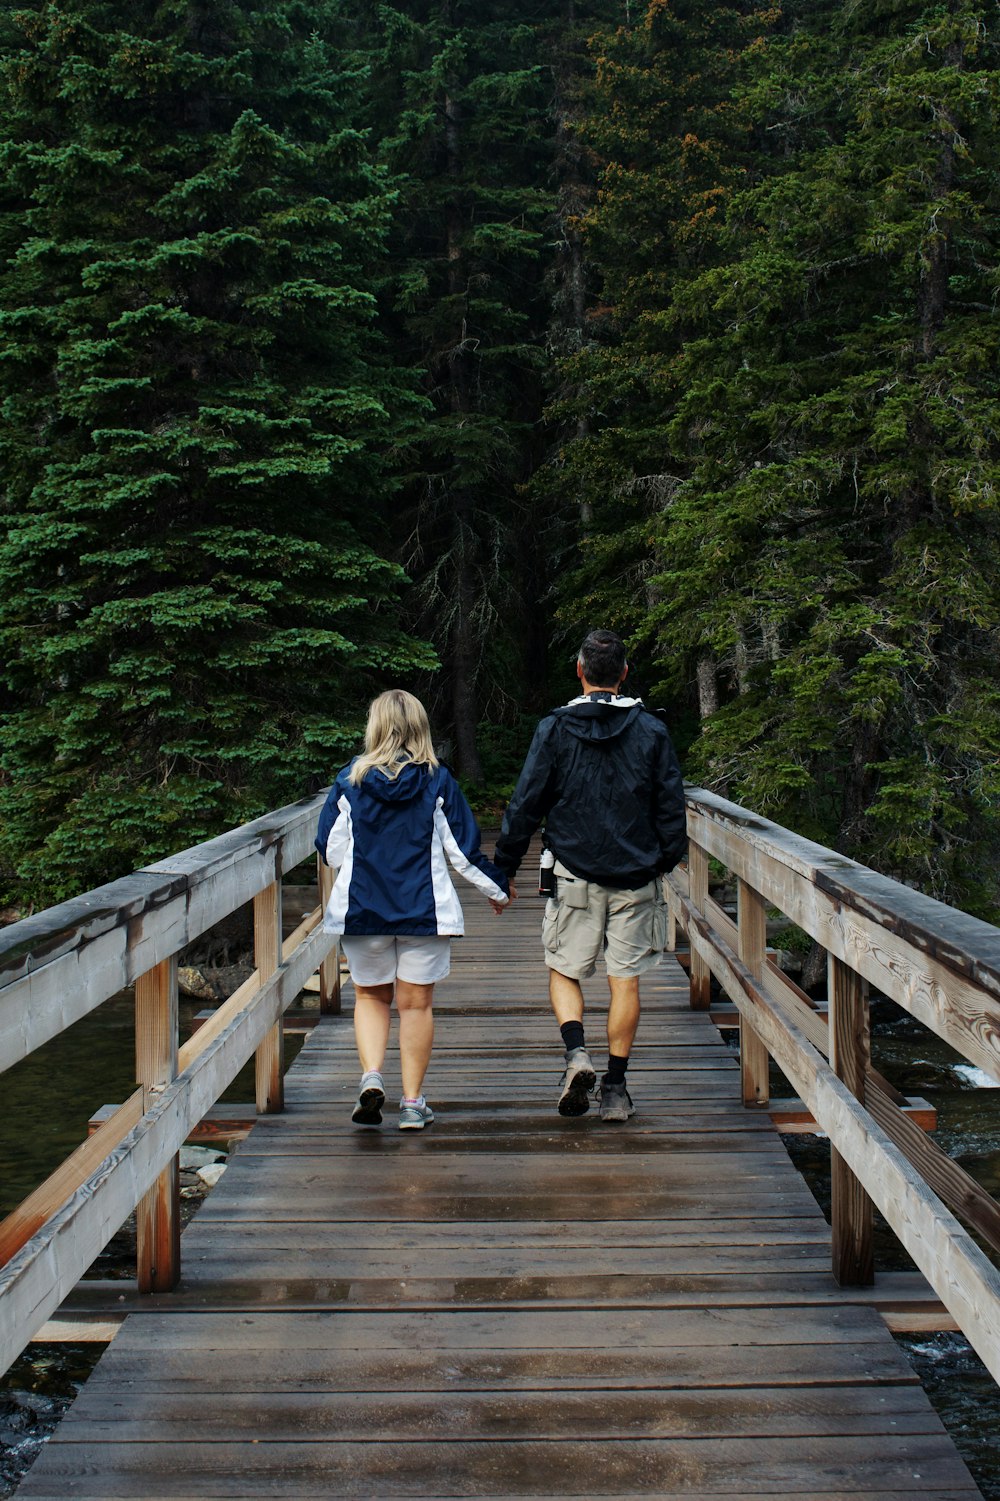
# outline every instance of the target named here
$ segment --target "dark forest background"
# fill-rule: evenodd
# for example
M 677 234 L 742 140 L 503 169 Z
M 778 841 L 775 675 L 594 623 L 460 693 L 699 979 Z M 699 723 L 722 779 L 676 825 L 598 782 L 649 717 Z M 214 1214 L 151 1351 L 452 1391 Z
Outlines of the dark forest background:
M 324 784 L 355 748 L 371 694 L 399 682 L 422 695 L 468 791 L 483 809 L 501 804 L 538 713 L 572 694 L 575 647 L 589 625 L 610 625 L 628 639 L 637 685 L 669 714 L 688 777 L 966 909 L 995 918 L 1000 910 L 1000 559 L 997 499 L 1000 445 L 1000 7 L 963 0 L 789 0 L 781 5 L 615 0 L 132 0 L 69 0 L 0 11 L 0 899 L 23 909 L 70 895 Z

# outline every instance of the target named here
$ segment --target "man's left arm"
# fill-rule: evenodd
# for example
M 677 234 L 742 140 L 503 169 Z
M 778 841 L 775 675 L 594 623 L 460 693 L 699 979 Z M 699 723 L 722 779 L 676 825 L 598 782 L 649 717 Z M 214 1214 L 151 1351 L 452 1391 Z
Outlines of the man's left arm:
M 659 873 L 668 873 L 687 853 L 686 803 L 681 769 L 669 734 L 664 728 L 662 733 L 657 735 L 654 766 L 653 818 L 660 850 Z

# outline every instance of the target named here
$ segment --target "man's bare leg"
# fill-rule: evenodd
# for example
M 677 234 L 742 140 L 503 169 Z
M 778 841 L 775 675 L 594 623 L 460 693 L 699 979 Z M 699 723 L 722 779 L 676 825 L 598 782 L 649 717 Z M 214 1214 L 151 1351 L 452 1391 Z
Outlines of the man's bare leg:
M 551 969 L 549 969 L 549 992 L 551 1005 L 560 1027 L 567 1022 L 581 1022 L 584 1014 L 584 998 L 579 981 Z
M 639 976 L 626 977 L 608 976 L 610 999 L 607 1026 L 609 1052 L 620 1057 L 628 1057 L 637 1029 L 640 1016 Z

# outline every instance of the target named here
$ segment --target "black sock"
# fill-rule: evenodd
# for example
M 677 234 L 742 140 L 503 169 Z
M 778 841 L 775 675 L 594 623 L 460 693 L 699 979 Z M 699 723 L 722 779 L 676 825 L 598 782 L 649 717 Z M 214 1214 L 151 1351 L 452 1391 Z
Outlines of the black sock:
M 566 1051 L 585 1047 L 583 1021 L 570 1021 L 561 1025 L 560 1030 Z
M 608 1069 L 606 1076 L 609 1082 L 618 1083 L 624 1083 L 629 1059 L 627 1055 L 623 1057 L 609 1053 Z

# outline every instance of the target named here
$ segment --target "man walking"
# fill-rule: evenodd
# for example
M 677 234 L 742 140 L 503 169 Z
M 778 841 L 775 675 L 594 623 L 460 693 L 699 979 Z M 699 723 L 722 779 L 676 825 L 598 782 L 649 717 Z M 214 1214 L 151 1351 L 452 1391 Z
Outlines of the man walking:
M 600 954 L 605 956 L 610 995 L 607 1025 L 609 1064 L 601 1084 L 600 1117 L 607 1121 L 626 1121 L 635 1111 L 626 1086 L 626 1070 L 640 1015 L 639 976 L 657 963 L 666 941 L 666 915 L 660 879 L 684 855 L 687 843 L 684 793 L 678 761 L 665 725 L 637 699 L 620 694 L 628 669 L 623 642 L 611 631 L 593 630 L 583 641 L 576 666 L 582 694 L 540 721 L 504 819 L 494 859 L 500 869 L 513 878 L 538 825 L 545 819 L 547 848 L 554 854 L 555 892 L 546 905 L 542 937 L 552 1005 L 564 1041 L 565 1063 L 558 1108 L 566 1117 L 586 1114 L 597 1075 L 585 1044 L 581 980 L 593 974 Z

